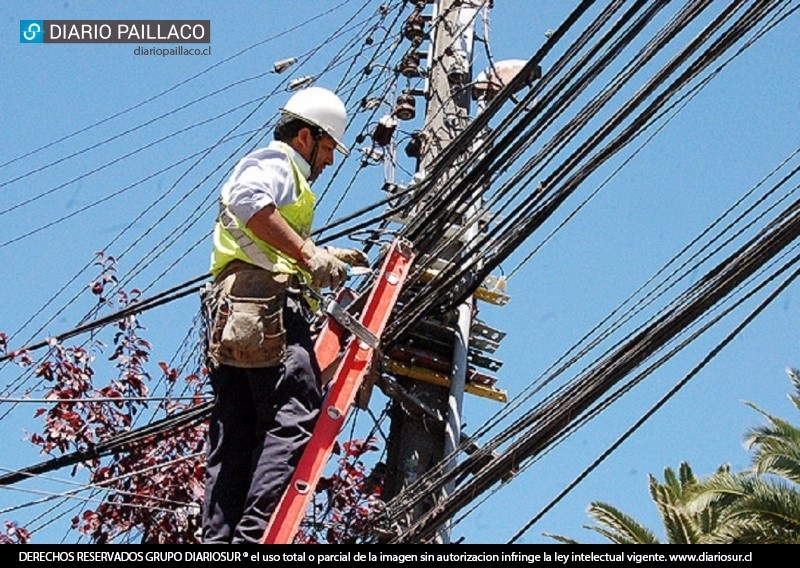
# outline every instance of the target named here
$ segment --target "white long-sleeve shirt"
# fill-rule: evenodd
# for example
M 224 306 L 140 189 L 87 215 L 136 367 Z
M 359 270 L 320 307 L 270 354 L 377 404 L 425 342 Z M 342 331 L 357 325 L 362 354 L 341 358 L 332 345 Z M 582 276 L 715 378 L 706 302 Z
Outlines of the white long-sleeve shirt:
M 294 149 L 282 142 L 272 141 L 268 146 L 255 150 L 240 160 L 221 190 L 223 199 L 232 213 L 246 226 L 251 217 L 268 205 L 283 206 L 294 202 L 297 198 L 292 167 L 287 154 L 291 155 L 304 177 L 309 178 L 311 166 Z

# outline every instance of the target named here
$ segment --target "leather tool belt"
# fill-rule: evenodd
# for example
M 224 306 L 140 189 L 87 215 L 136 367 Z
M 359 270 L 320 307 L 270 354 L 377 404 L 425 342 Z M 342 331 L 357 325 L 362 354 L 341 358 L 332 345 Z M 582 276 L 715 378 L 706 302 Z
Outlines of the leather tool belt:
M 244 262 L 233 260 L 220 274 L 213 283 L 207 283 L 201 291 L 207 326 L 206 347 L 210 364 L 247 368 L 271 367 L 280 364 L 286 352 L 286 331 L 284 327 L 283 312 L 290 276 L 265 270 Z

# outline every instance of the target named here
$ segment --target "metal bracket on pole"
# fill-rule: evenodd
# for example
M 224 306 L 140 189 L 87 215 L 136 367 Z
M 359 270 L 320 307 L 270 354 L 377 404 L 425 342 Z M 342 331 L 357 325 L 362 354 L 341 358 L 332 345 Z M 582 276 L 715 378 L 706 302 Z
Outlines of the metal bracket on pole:
M 354 401 L 361 382 L 370 367 L 378 340 L 385 327 L 403 286 L 413 260 L 411 245 L 403 240 L 395 240 L 388 250 L 381 270 L 373 285 L 357 323 L 376 339 L 372 346 L 354 332 L 343 353 L 313 432 L 287 488 L 271 518 L 261 542 L 263 544 L 291 544 L 308 507 L 317 484 L 332 452 L 333 446 L 346 416 Z M 338 336 L 322 333 L 320 339 Z

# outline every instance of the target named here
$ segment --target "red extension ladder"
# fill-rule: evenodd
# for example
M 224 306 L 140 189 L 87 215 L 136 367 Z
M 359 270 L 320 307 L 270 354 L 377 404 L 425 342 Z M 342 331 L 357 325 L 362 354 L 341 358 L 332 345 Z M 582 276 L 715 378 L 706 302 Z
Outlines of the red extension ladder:
M 348 328 L 352 333 L 333 378 L 316 425 L 287 489 L 273 514 L 262 539 L 261 544 L 291 544 L 304 516 L 318 482 L 332 452 L 333 446 L 375 353 L 375 349 L 408 274 L 413 258 L 411 247 L 405 240 L 395 240 L 387 252 L 380 272 L 371 290 L 358 320 L 347 321 L 348 315 L 339 309 L 338 314 L 330 313 L 315 345 L 315 352 L 321 369 L 328 367 L 339 357 L 345 332 Z

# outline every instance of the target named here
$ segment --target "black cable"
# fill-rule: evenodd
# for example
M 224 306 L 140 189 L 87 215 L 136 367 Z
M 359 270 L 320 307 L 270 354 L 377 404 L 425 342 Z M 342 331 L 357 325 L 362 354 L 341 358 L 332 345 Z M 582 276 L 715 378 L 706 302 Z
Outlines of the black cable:
M 662 397 L 613 443 L 594 460 L 583 472 L 568 485 L 538 513 L 527 522 L 506 544 L 513 544 L 527 532 L 531 526 L 539 520 L 607 458 L 612 453 L 660 409 L 691 380 L 748 325 L 788 287 L 800 274 L 800 270 L 796 270 L 774 290 L 731 331 L 723 340 L 716 344 L 700 362 Z M 792 264 L 797 263 L 798 257 L 794 257 Z
M 206 402 L 176 415 L 149 424 L 145 427 L 118 435 L 109 440 L 98 443 L 92 447 L 49 459 L 43 462 L 0 476 L 0 486 L 7 486 L 24 480 L 31 476 L 49 472 L 71 465 L 98 459 L 102 457 L 120 452 L 138 443 L 152 439 L 156 439 L 173 434 L 181 429 L 193 426 L 206 419 L 210 412 L 212 403 Z
M 175 84 L 163 91 L 125 109 L 113 114 L 90 125 L 77 130 L 58 139 L 20 155 L 0 165 L 1 168 L 53 146 L 130 112 L 151 102 L 167 94 L 199 77 L 255 48 L 287 35 L 311 23 L 332 13 L 352 0 L 345 0 L 325 11 L 295 26 L 249 46 L 230 56 L 212 65 L 190 77 Z
M 106 326 L 128 316 L 137 314 L 162 305 L 173 300 L 181 298 L 198 291 L 199 287 L 194 285 L 208 279 L 208 275 L 203 275 L 174 287 L 143 301 L 135 303 L 108 315 L 83 325 L 75 327 L 68 331 L 54 335 L 51 339 L 59 342 L 92 330 Z M 27 352 L 48 346 L 50 339 L 26 345 L 9 353 L 0 355 L 0 362 L 13 358 L 23 351 Z

